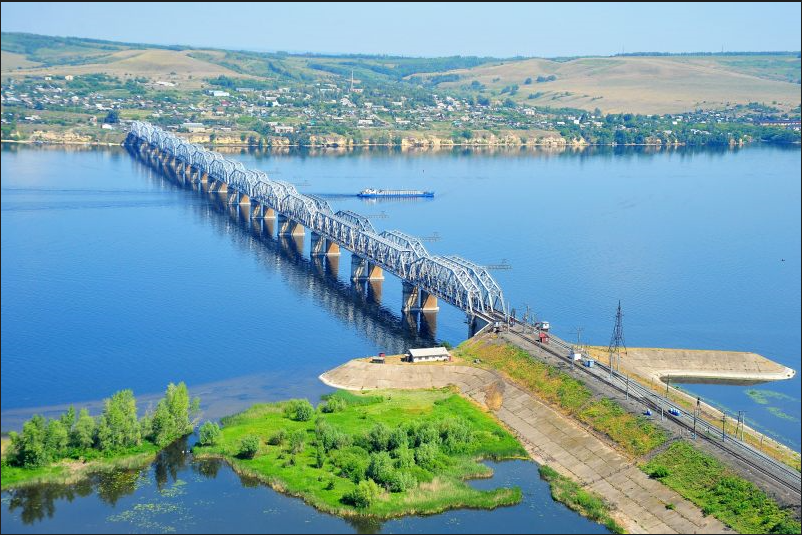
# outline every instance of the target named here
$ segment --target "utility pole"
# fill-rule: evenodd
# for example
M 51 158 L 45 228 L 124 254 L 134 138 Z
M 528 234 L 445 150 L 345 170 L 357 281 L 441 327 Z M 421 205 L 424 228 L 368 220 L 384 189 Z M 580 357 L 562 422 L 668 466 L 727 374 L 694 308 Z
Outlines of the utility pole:
M 722 439 L 723 441 L 726 437 L 725 427 L 726 417 L 726 412 L 724 411 L 722 411 Z
M 621 309 L 621 303 L 619 299 L 616 315 L 616 320 L 610 343 L 608 349 L 610 368 L 610 376 L 611 382 L 613 377 L 613 362 L 614 356 L 617 357 L 618 367 L 618 371 L 620 371 L 621 348 L 626 355 L 626 347 L 624 339 L 622 319 L 623 315 Z

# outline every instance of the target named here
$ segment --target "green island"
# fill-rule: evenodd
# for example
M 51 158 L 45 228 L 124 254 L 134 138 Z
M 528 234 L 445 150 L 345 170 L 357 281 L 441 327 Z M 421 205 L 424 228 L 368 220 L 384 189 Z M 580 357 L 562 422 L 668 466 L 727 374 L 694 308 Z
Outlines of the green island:
M 466 479 L 491 477 L 492 470 L 477 461 L 484 459 L 528 458 L 525 451 L 515 438 L 488 415 L 449 388 L 407 391 L 377 391 L 369 395 L 339 391 L 324 397 L 325 401 L 315 408 L 306 399 L 255 405 L 244 412 L 223 418 L 221 428 L 209 421 L 201 427 L 199 444 L 192 450 L 197 457 L 223 457 L 238 472 L 256 477 L 277 490 L 300 497 L 320 510 L 344 516 L 362 515 L 377 518 L 388 518 L 411 514 L 431 514 L 462 507 L 489 509 L 519 503 L 523 496 L 519 488 L 500 488 L 486 491 L 474 489 L 465 483 Z
M 137 418 L 136 400 L 131 390 L 122 390 L 105 400 L 102 414 L 93 418 L 85 408 L 78 413 L 71 407 L 57 419 L 48 419 L 38 414 L 24 423 L 21 433 L 11 432 L 8 440 L 3 441 L 2 467 L 2 489 L 41 483 L 73 483 L 95 472 L 124 468 L 143 467 L 153 460 L 159 451 L 177 439 L 192 432 L 194 427 L 194 419 L 199 409 L 199 398 L 190 399 L 186 385 L 182 382 L 177 385 L 170 383 L 165 393 L 153 412 L 146 412 L 142 418 Z
M 681 441 L 672 444 L 641 467 L 650 477 L 657 479 L 700 507 L 705 515 L 712 515 L 740 533 L 800 533 L 801 527 L 791 510 L 784 509 L 751 482 L 737 475 L 713 457 L 698 450 L 689 443 Z

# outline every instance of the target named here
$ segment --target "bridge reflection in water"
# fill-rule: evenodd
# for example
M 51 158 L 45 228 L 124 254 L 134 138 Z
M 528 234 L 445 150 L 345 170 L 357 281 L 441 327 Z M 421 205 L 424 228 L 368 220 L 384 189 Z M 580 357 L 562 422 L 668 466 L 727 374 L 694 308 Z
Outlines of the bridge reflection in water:
M 276 220 L 252 218 L 252 208 L 246 205 L 229 204 L 224 196 L 210 193 L 201 184 L 182 179 L 176 175 L 157 168 L 149 178 L 178 189 L 194 192 L 208 202 L 187 204 L 188 208 L 193 209 L 201 220 L 220 234 L 226 236 L 241 249 L 246 251 L 268 270 L 277 274 L 301 296 L 309 295 L 329 313 L 344 323 L 352 326 L 378 347 L 392 353 L 400 353 L 411 347 L 429 346 L 436 342 L 436 315 L 417 311 L 402 312 L 401 319 L 381 304 L 381 282 L 366 281 L 346 283 L 338 278 L 340 258 L 304 254 L 304 240 L 302 236 L 276 236 Z
M 319 272 L 336 276 L 340 268 L 341 246 L 351 252 L 350 279 L 367 302 L 379 303 L 382 298 L 382 284 L 385 269 L 402 280 L 402 309 L 406 318 L 419 317 L 423 330 L 435 331 L 438 298 L 464 311 L 468 316 L 469 336 L 491 321 L 508 319 L 507 310 L 501 289 L 486 269 L 458 256 L 440 256 L 430 254 L 419 239 L 396 230 L 378 232 L 366 217 L 351 211 L 334 212 L 325 200 L 319 197 L 301 194 L 290 184 L 269 179 L 264 172 L 245 169 L 241 163 L 229 160 L 219 154 L 185 141 L 150 124 L 135 121 L 125 143 L 129 151 L 180 184 L 199 190 L 218 200 L 234 216 L 260 235 L 273 241 L 274 236 L 291 257 L 303 258 L 303 240 L 307 228 L 311 231 L 311 262 Z

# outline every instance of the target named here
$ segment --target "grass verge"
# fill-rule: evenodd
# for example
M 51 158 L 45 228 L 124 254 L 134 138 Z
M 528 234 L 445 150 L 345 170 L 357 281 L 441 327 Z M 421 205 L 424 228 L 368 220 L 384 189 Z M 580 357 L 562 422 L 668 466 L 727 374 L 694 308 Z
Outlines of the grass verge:
M 477 339 L 465 341 L 455 350 L 458 355 L 470 362 L 478 358 L 482 362 L 505 373 L 516 382 L 524 386 L 541 399 L 553 405 L 609 437 L 631 455 L 639 456 L 645 454 L 664 443 L 666 439 L 665 432 L 644 418 L 628 413 L 617 403 L 608 399 L 594 399 L 591 391 L 580 381 L 554 367 L 534 359 L 524 350 L 508 344 L 492 343 Z
M 740 533 L 800 533 L 800 522 L 795 519 L 791 511 L 780 508 L 778 504 L 752 483 L 738 476 L 715 458 L 700 451 L 687 442 L 676 442 L 641 467 L 643 471 L 660 481 L 700 507 L 705 515 L 712 515 Z

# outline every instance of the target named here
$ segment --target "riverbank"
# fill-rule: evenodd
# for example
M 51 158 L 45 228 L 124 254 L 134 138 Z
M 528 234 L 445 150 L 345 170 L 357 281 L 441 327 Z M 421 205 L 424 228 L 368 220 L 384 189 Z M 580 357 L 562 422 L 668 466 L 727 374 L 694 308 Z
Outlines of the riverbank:
M 227 140 L 223 142 L 195 138 L 187 136 L 191 142 L 200 144 L 209 148 L 222 148 L 256 150 L 278 150 L 294 148 L 345 151 L 364 148 L 408 150 L 492 149 L 564 149 L 581 150 L 594 147 L 607 147 L 611 148 L 636 147 L 649 148 L 654 150 L 673 149 L 688 147 L 698 148 L 707 147 L 741 148 L 748 145 L 757 144 L 800 146 L 800 142 L 775 142 L 755 140 L 748 142 L 740 142 L 725 144 L 688 144 L 683 142 L 663 143 L 593 143 L 582 140 L 567 140 L 563 138 L 547 138 L 543 140 L 528 140 L 524 142 L 511 140 L 487 141 L 457 141 L 435 138 L 410 139 L 400 143 L 379 143 L 346 141 L 325 141 L 318 143 L 308 143 L 286 142 L 271 144 L 257 144 Z M 80 146 L 121 146 L 126 136 L 120 136 L 118 140 L 111 141 L 60 139 L 56 136 L 44 139 L 1 139 L 1 143 L 29 145 Z
M 470 366 L 465 362 L 418 365 L 389 363 L 380 365 L 357 359 L 348 362 L 321 375 L 320 379 L 330 386 L 352 390 L 371 390 L 379 388 L 434 388 L 455 385 L 464 396 L 489 409 L 506 427 L 514 432 L 534 460 L 577 482 L 584 490 L 601 495 L 613 506 L 612 518 L 629 532 L 680 533 L 704 532 L 719 533 L 730 531 L 725 525 L 713 517 L 707 517 L 693 504 L 674 491 L 651 479 L 638 468 L 636 460 L 616 450 L 610 443 L 535 397 L 525 389 L 493 369 Z M 675 503 L 675 509 L 667 510 L 663 503 Z
M 449 389 L 407 391 L 378 391 L 369 396 L 338 392 L 315 410 L 306 400 L 255 405 L 242 413 L 222 419 L 221 437 L 212 444 L 196 446 L 193 451 L 197 457 L 224 458 L 238 473 L 257 478 L 279 491 L 302 498 L 305 502 L 323 511 L 341 516 L 360 516 L 383 519 L 415 514 L 432 514 L 451 509 L 466 508 L 491 509 L 521 502 L 521 491 L 517 488 L 501 488 L 488 491 L 477 490 L 465 483 L 466 479 L 492 477 L 492 470 L 477 461 L 488 458 L 496 460 L 524 458 L 527 454 L 513 436 L 502 428 L 488 415 Z
M 74 484 L 96 473 L 105 472 L 121 469 L 140 469 L 145 467 L 155 459 L 161 448 L 151 443 L 144 443 L 140 446 L 111 456 L 86 461 L 75 459 L 63 459 L 50 465 L 33 468 L 16 467 L 7 465 L 4 453 L 2 469 L 2 490 L 41 484 Z M 5 454 L 6 447 L 4 438 L 3 450 Z

